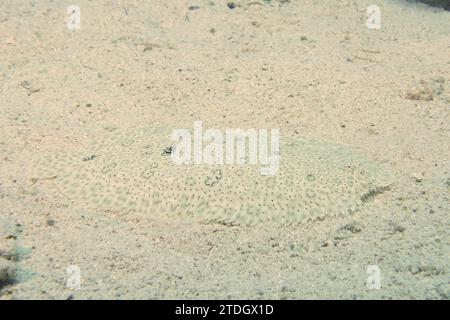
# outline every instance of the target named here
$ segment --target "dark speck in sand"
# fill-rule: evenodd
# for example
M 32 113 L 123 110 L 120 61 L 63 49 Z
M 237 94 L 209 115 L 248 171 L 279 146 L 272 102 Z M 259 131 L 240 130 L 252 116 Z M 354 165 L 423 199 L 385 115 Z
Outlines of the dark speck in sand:
M 173 147 L 171 146 L 166 148 L 165 148 L 162 154 L 163 155 L 170 155 L 172 153 L 173 149 Z
M 50 226 L 55 226 L 56 222 L 56 221 L 51 218 L 48 218 L 46 222 L 47 225 Z
M 83 157 L 83 161 L 88 161 L 92 160 L 96 158 L 96 155 L 91 155 L 89 156 L 88 156 L 84 158 Z

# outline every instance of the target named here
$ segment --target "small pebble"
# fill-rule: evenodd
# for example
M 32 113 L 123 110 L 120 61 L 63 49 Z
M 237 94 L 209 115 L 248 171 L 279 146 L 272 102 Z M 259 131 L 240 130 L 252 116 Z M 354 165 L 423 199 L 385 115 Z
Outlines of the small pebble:
M 329 239 L 325 241 L 322 245 L 322 247 L 332 247 L 334 246 L 334 242 L 331 240 Z
M 46 221 L 47 226 L 53 226 L 57 223 L 56 222 L 54 219 L 50 218 L 49 217 Z
M 415 173 L 411 174 L 411 176 L 415 181 L 416 182 L 420 183 L 421 182 L 422 182 L 424 177 L 423 173 Z

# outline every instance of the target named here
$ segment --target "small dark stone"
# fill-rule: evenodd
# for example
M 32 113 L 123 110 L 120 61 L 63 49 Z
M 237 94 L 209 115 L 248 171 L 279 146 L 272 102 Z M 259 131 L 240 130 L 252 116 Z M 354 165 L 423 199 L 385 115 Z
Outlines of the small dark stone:
M 90 155 L 92 156 L 88 156 L 84 158 L 83 157 L 83 161 L 89 161 L 94 159 L 95 157 L 96 159 L 96 155 Z
M 23 80 L 20 84 L 20 86 L 21 86 L 26 89 L 29 90 L 31 90 L 32 86 L 30 81 L 26 80 L 24 82 Z
M 228 2 L 227 5 L 229 9 L 234 9 L 236 6 L 237 5 L 233 2 Z
M 406 228 L 400 225 L 396 224 L 392 226 L 394 230 L 394 232 L 399 232 L 401 233 L 405 231 L 406 229 Z
M 191 5 L 193 6 L 189 6 L 188 9 L 191 10 L 191 11 L 200 9 L 200 7 L 195 5 Z
M 56 221 L 54 220 L 55 219 L 49 218 L 46 220 L 46 224 L 49 226 L 54 226 L 56 223 Z
M 174 147 L 170 146 L 166 148 L 165 148 L 162 154 L 163 155 L 170 155 L 172 153 L 173 149 L 173 148 Z
M 215 177 L 218 181 L 219 180 L 222 178 L 222 171 L 219 169 L 218 169 L 214 171 Z
M 362 226 L 357 222 L 353 222 L 345 225 L 340 228 L 341 231 L 349 231 L 354 234 L 358 233 L 362 231 Z
M 331 247 L 335 246 L 335 243 L 331 240 L 329 239 L 327 240 L 322 243 L 322 247 Z

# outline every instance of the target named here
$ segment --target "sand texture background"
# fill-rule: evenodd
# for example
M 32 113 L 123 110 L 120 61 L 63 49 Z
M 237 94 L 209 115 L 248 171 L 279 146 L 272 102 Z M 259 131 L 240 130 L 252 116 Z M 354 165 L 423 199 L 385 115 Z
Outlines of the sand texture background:
M 409 1 L 311 1 L 236 1 L 232 10 L 225 1 L 210 0 L 182 1 L 49 1 L 1 0 L 0 11 L 0 299 L 239 299 L 297 299 L 301 298 L 350 299 L 449 299 L 450 237 L 450 11 Z M 358 211 L 350 215 L 324 216 L 313 221 L 288 226 L 268 225 L 245 226 L 154 214 L 136 214 L 122 210 L 92 210 L 58 191 L 58 177 L 35 175 L 32 168 L 44 154 L 76 153 L 104 140 L 112 132 L 124 132 L 144 127 L 189 128 L 199 119 L 209 128 L 278 128 L 285 137 L 297 137 L 340 146 L 385 170 L 393 181 L 388 189 L 370 195 Z M 366 28 L 366 8 L 374 3 L 380 7 L 382 27 L 378 31 Z M 81 30 L 68 30 L 66 8 L 74 3 L 81 8 Z M 382 289 L 370 291 L 366 285 L 369 265 L 380 266 Z M 81 271 L 81 290 L 68 289 L 66 267 L 77 264 Z

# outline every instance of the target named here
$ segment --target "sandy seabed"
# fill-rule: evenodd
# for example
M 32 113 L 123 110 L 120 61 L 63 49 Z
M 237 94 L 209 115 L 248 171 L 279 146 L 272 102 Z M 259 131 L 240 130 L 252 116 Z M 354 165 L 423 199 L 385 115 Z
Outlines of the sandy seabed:
M 366 8 L 374 1 L 324 1 L 235 1 L 232 7 L 225 1 L 58 1 L 4 0 L 0 2 L 0 152 L 0 299 L 435 299 L 449 299 L 450 290 L 449 220 L 450 208 L 450 11 L 405 1 L 376 1 L 381 13 L 381 29 L 368 29 Z M 31 176 L 29 166 L 43 154 L 66 152 L 102 139 L 104 132 L 144 127 L 190 127 L 199 119 L 209 128 L 278 128 L 284 135 L 337 144 L 391 172 L 393 182 L 388 189 L 373 194 L 357 212 L 288 226 L 206 223 L 190 219 L 128 213 L 117 210 L 88 210 L 56 190 L 58 176 Z M 75 4 L 80 8 L 81 29 L 69 30 L 67 6 Z M 367 286 L 371 266 L 377 266 L 381 288 Z M 73 273 L 80 270 L 80 289 L 74 290 Z

